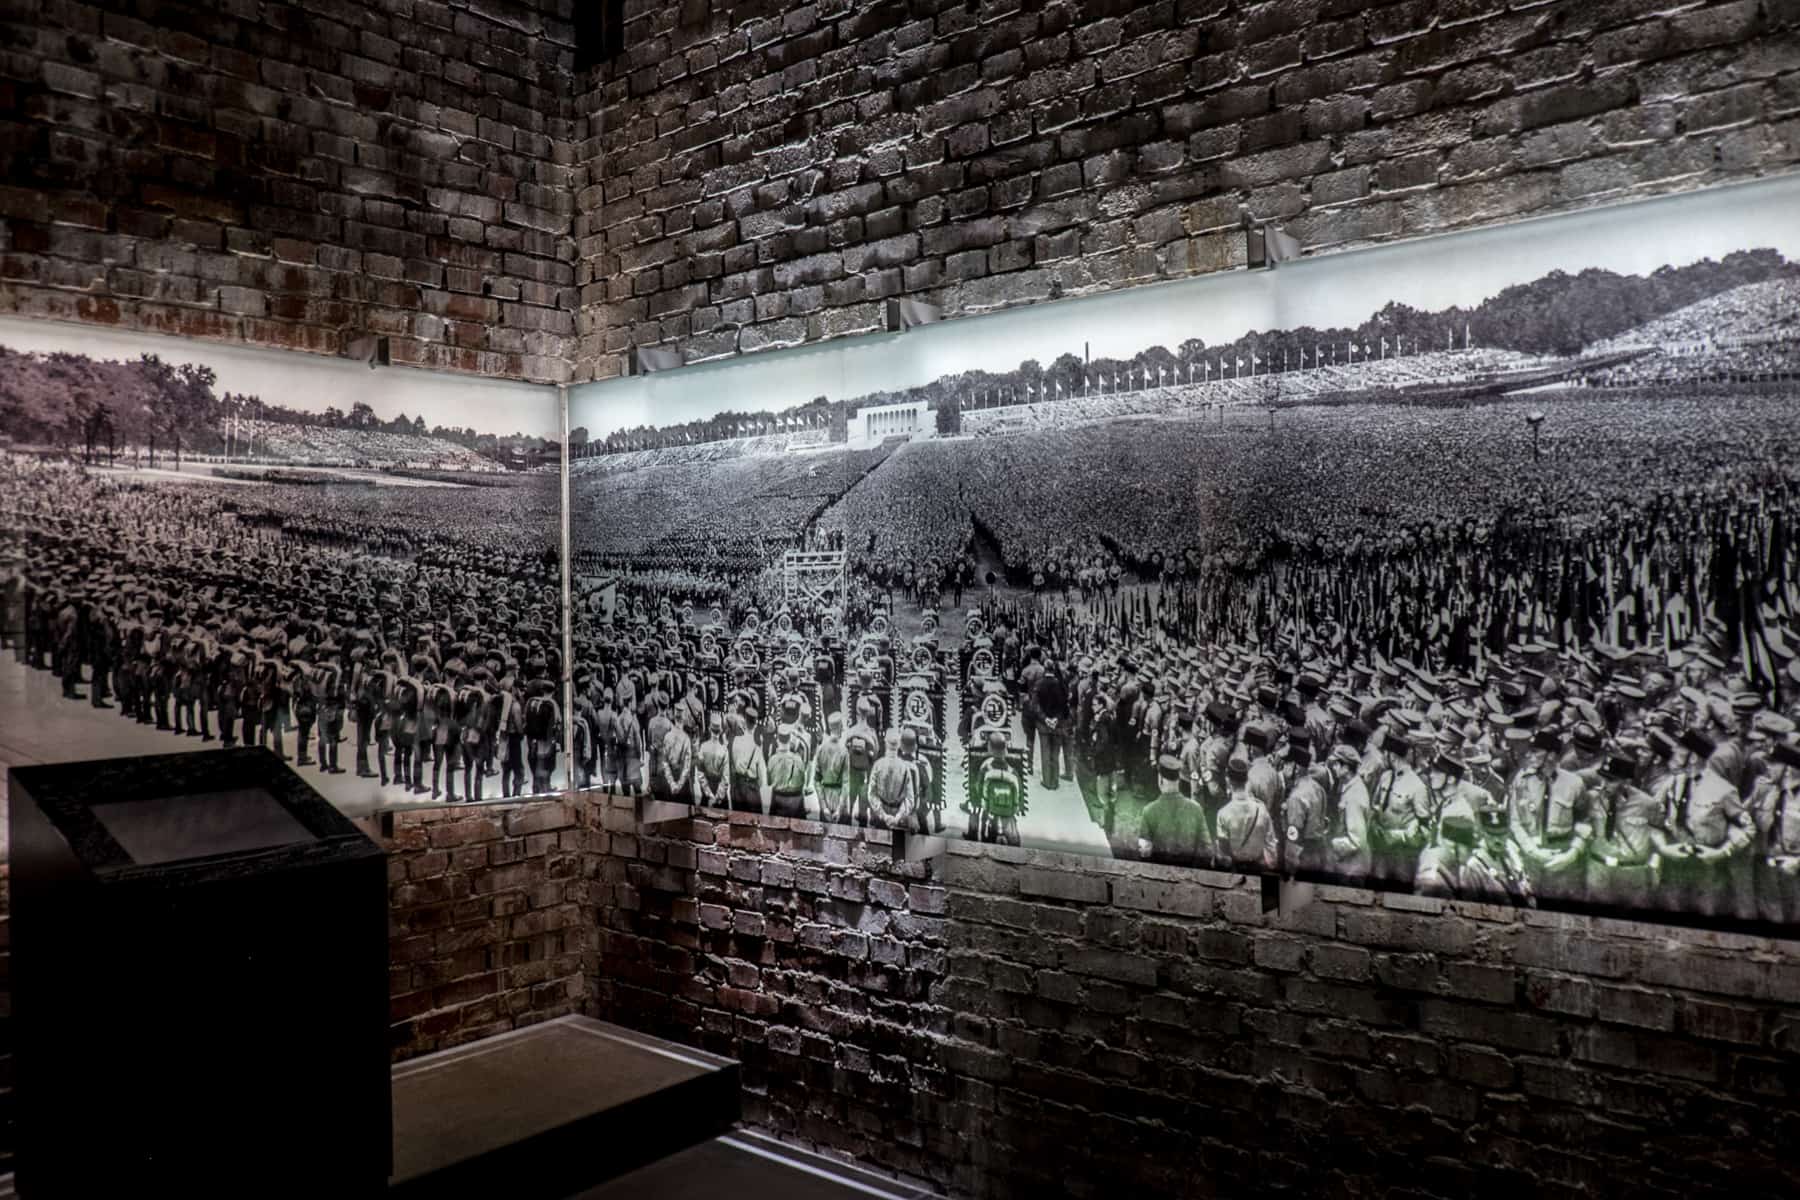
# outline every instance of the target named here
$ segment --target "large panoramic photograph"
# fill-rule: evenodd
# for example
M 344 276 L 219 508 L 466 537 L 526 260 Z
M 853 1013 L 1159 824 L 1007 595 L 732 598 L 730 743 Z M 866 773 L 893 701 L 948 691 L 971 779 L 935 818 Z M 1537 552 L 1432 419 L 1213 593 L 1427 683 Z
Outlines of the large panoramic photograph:
M 589 785 L 717 807 L 1242 872 L 1268 872 L 1480 901 L 1760 924 L 1800 919 L 1800 704 L 1793 513 L 1800 433 L 1800 247 L 1791 187 L 1721 191 L 936 325 L 848 349 L 777 354 L 592 385 L 570 393 L 575 771 Z
M 240 745 L 266 745 L 347 813 L 411 803 L 491 800 L 564 788 L 559 532 L 561 419 L 555 393 L 542 389 L 56 325 L 7 322 L 0 330 L 0 567 L 7 618 L 0 662 L 0 751 L 14 764 Z

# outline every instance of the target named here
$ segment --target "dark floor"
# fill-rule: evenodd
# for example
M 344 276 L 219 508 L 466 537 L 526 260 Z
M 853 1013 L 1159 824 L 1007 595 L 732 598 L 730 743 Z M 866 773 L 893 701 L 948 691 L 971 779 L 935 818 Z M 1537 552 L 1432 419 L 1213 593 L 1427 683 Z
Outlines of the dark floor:
M 569 1200 L 770 1200 L 864 1200 L 869 1197 L 891 1200 L 921 1200 L 932 1195 L 857 1169 L 841 1165 L 751 1134 L 734 1134 L 692 1147 L 634 1172 L 580 1193 Z

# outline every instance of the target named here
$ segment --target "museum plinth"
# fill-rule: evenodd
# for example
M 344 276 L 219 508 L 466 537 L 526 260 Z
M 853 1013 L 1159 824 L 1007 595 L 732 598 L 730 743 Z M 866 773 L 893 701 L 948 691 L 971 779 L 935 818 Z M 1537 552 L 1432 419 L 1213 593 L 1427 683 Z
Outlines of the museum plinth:
M 386 871 L 384 853 L 266 749 L 250 748 L 13 769 L 10 792 L 13 976 L 19 1140 L 16 1184 L 26 1198 L 139 1194 L 196 1196 L 377 1194 L 385 1190 L 392 1158 L 387 1029 Z

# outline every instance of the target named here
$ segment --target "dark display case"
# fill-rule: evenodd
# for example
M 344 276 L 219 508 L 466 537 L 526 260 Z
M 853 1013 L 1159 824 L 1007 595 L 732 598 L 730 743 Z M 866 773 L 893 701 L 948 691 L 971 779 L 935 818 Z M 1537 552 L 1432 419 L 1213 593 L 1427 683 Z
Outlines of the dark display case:
M 19 768 L 11 772 L 12 939 L 19 1127 L 18 1186 L 27 1198 L 134 1193 L 175 1195 L 373 1193 L 385 1187 L 392 1156 L 387 1031 L 386 869 L 384 852 L 266 749 L 244 749 Z

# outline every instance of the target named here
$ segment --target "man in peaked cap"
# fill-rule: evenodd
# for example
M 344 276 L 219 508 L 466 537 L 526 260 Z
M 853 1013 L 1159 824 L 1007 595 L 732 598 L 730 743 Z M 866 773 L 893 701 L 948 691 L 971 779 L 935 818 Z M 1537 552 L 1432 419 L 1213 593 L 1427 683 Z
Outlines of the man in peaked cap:
M 1281 814 L 1286 851 L 1285 869 L 1315 871 L 1326 867 L 1328 859 L 1328 843 L 1331 833 L 1330 798 L 1336 784 L 1327 763 L 1313 763 L 1301 742 L 1295 749 L 1295 775 L 1287 790 Z
M 1757 835 L 1742 789 L 1750 768 L 1743 746 L 1735 739 L 1717 743 L 1694 730 L 1682 738 L 1694 761 L 1685 788 L 1678 785 L 1667 806 L 1666 846 L 1662 847 L 1662 875 L 1666 902 L 1682 911 L 1744 919 L 1755 918 L 1754 864 L 1750 855 Z
M 1388 882 L 1410 886 L 1416 876 L 1419 853 L 1436 837 L 1436 814 L 1432 793 L 1412 762 L 1421 747 L 1433 746 L 1436 739 L 1416 733 L 1411 737 L 1390 731 L 1380 740 L 1381 770 L 1372 794 L 1370 809 L 1372 877 Z
M 1623 746 L 1605 755 L 1588 814 L 1589 827 L 1586 860 L 1586 898 L 1593 902 L 1636 908 L 1648 907 L 1655 897 L 1657 860 L 1668 846 L 1663 805 L 1636 785 L 1639 766 L 1637 756 Z
M 1225 701 L 1215 699 L 1203 710 L 1208 732 L 1200 748 L 1194 776 L 1194 795 L 1206 811 L 1209 823 L 1216 828 L 1217 815 L 1229 798 L 1228 761 L 1236 745 L 1240 721 L 1239 711 Z
M 1227 760 L 1226 777 L 1231 796 L 1220 810 L 1214 827 L 1218 865 L 1244 871 L 1274 869 L 1277 865 L 1277 841 L 1270 809 L 1249 793 L 1250 760 L 1240 749 Z
M 1341 741 L 1332 748 L 1326 762 L 1336 795 L 1336 802 L 1331 811 L 1325 865 L 1332 872 L 1353 878 L 1367 878 L 1372 866 L 1370 831 L 1370 790 L 1364 772 L 1367 730 L 1347 730 L 1346 734 L 1361 741 Z

